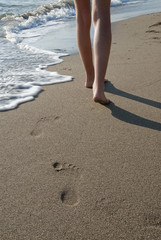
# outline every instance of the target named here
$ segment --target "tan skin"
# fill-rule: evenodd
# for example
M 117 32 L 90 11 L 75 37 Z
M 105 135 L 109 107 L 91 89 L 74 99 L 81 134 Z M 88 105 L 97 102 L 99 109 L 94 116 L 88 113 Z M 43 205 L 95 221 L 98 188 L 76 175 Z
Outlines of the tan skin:
M 86 79 L 85 86 L 88 88 L 93 88 L 93 100 L 100 103 L 104 104 L 108 104 L 110 101 L 106 97 L 104 93 L 104 81 L 110 53 L 111 43 L 111 33 L 110 10 L 110 0 L 93 0 L 92 5 L 92 18 L 91 13 L 90 0 L 74 0 L 76 10 L 77 28 L 77 41 L 80 55 L 85 68 L 86 75 Z M 92 49 L 90 37 L 91 17 L 93 22 L 94 30 L 94 40 L 93 49 L 94 61 L 93 63 Z

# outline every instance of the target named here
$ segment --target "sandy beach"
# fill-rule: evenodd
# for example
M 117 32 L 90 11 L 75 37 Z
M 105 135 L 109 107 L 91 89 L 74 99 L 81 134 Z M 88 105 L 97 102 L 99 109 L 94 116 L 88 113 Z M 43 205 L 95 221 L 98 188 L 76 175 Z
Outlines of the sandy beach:
M 119 22 L 112 25 L 113 38 L 109 65 L 106 77 L 109 81 L 105 86 L 105 94 L 112 101 L 108 107 L 92 102 L 92 90 L 84 88 L 85 73 L 79 55 L 65 57 L 64 62 L 58 65 L 48 67 L 48 71 L 57 71 L 62 74 L 74 76 L 72 82 L 42 87 L 44 91 L 34 101 L 23 104 L 14 110 L 0 113 L 0 164 L 1 168 L 0 181 L 0 203 L 1 207 L 0 220 L 0 240 L 148 240 L 161 240 L 161 234 L 161 20 L 161 13 L 156 13 Z

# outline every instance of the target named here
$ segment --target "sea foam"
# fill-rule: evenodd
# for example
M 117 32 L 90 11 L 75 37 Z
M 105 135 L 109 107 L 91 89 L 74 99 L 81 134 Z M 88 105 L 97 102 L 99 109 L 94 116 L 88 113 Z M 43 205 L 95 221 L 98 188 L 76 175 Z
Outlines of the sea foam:
M 62 48 L 52 46 L 52 40 L 50 46 L 46 48 L 49 39 L 48 36 L 52 31 L 52 33 L 56 39 L 58 33 L 61 34 L 60 28 L 66 29 L 66 33 L 69 29 L 69 39 L 70 41 L 71 28 L 67 28 L 75 22 L 75 10 L 73 0 L 62 0 L 55 2 L 58 0 L 39 0 L 35 1 L 29 0 L 27 1 L 23 0 L 19 1 L 15 0 L 11 0 L 8 2 L 5 0 L 1 0 L 0 5 L 1 12 L 0 15 L 0 78 L 0 111 L 4 111 L 12 109 L 16 107 L 21 103 L 33 100 L 42 90 L 41 86 L 49 84 L 60 83 L 73 80 L 71 76 L 63 76 L 57 73 L 52 73 L 44 70 L 48 65 L 62 63 L 62 59 L 61 57 L 67 54 Z M 112 0 L 111 2 L 112 12 L 112 21 L 122 20 L 137 15 L 139 10 L 139 14 L 150 13 L 153 5 L 159 6 L 159 5 L 157 0 Z M 155 11 L 159 11 L 160 7 L 156 7 Z M 136 12 L 133 11 L 133 5 Z M 147 4 L 151 1 L 151 5 Z M 140 6 L 142 6 L 142 10 L 140 10 Z M 45 43 L 42 39 L 46 39 Z M 41 42 L 41 45 L 36 43 Z
M 41 86 L 51 84 L 66 82 L 72 80 L 72 76 L 67 76 L 61 75 L 56 72 L 48 72 L 43 69 L 49 65 L 61 63 L 62 61 L 61 57 L 67 55 L 63 52 L 58 53 L 37 48 L 31 45 L 39 38 L 40 38 L 49 31 L 51 26 L 59 28 L 63 22 L 75 16 L 75 11 L 73 1 L 59 1 L 58 3 L 41 6 L 34 10 L 22 14 L 10 15 L 4 15 L 1 20 L 5 34 L 5 38 L 2 42 L 2 47 L 0 50 L 1 54 L 0 59 L 1 64 L 0 73 L 0 111 L 4 111 L 16 108 L 20 104 L 24 102 L 33 100 L 42 90 Z

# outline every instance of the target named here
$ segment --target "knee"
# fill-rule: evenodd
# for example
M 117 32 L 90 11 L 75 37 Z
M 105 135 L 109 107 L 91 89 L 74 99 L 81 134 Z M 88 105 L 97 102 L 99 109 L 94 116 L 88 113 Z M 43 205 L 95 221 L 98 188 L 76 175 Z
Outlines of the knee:
M 101 6 L 96 6 L 93 8 L 92 15 L 92 20 L 94 27 L 98 24 L 96 23 L 100 23 L 102 25 L 107 27 L 107 28 L 109 27 L 111 23 L 110 22 L 110 8 L 109 6 L 105 6 L 103 9 L 103 6 L 99 7 Z
M 98 16 L 97 10 L 95 8 L 92 12 L 92 21 L 94 28 L 97 22 L 99 17 Z

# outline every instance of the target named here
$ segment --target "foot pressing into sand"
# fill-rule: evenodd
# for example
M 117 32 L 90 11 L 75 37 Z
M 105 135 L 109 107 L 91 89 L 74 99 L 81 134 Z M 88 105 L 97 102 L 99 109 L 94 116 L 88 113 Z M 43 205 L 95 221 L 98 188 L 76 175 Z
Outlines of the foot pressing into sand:
M 93 99 L 94 101 L 104 105 L 106 105 L 110 103 L 110 100 L 105 97 L 104 90 L 104 85 L 100 86 L 101 85 L 94 82 L 93 87 Z

